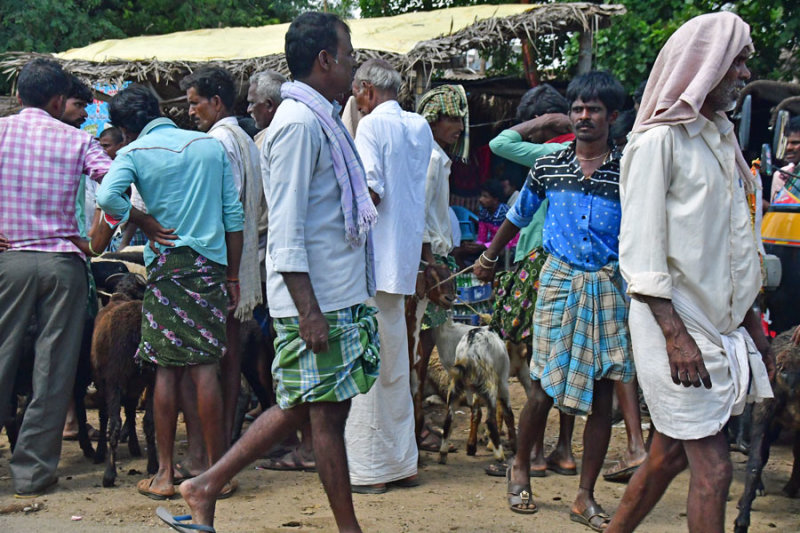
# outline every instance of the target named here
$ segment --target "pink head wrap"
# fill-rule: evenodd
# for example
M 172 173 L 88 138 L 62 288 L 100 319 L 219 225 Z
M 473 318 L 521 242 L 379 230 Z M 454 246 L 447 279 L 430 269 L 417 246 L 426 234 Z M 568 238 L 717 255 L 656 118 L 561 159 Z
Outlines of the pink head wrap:
M 752 53 L 753 49 L 749 26 L 738 15 L 728 12 L 717 12 L 694 17 L 677 29 L 662 48 L 650 73 L 632 133 L 639 133 L 659 125 L 671 125 L 687 123 L 696 120 L 707 95 L 720 83 L 738 55 L 746 48 Z M 742 178 L 752 186 L 753 177 L 735 140 L 737 156 L 737 164 Z

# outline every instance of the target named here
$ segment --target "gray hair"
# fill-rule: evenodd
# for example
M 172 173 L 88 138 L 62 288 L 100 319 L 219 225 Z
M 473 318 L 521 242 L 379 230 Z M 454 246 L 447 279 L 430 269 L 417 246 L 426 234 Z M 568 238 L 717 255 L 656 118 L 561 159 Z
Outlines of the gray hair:
M 368 60 L 361 65 L 356 72 L 354 78 L 355 84 L 363 81 L 371 84 L 379 90 L 391 92 L 395 94 L 399 91 L 402 81 L 400 73 L 392 67 L 390 63 L 382 59 L 374 58 Z
M 272 70 L 264 70 L 253 74 L 249 79 L 249 83 L 255 86 L 255 91 L 258 98 L 258 103 L 263 103 L 270 98 L 277 106 L 282 101 L 281 92 L 281 85 L 287 81 L 287 78 L 281 74 Z

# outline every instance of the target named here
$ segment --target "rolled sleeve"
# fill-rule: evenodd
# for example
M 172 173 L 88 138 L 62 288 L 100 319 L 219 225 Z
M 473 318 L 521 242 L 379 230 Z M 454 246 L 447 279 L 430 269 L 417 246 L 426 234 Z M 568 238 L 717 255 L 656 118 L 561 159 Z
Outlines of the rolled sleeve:
M 519 133 L 513 130 L 509 129 L 503 131 L 490 141 L 489 145 L 490 149 L 494 154 L 526 167 L 533 167 L 535 162 L 538 158 L 560 150 L 568 146 L 568 144 L 556 143 L 536 144 L 525 141 Z
M 506 219 L 519 228 L 527 227 L 531 222 L 543 199 L 533 192 L 527 184 L 526 184 L 518 196 L 516 202 L 506 215 Z
M 98 206 L 117 223 L 128 219 L 131 207 L 131 201 L 125 193 L 135 179 L 135 166 L 130 153 L 118 155 L 103 179 L 97 191 L 96 200 Z
M 91 138 L 84 160 L 84 166 L 83 173 L 87 175 L 92 181 L 100 182 L 109 170 L 112 164 L 112 161 L 105 152 L 102 147 L 96 139 Z
M 227 157 L 223 157 L 223 223 L 226 233 L 242 231 L 244 226 L 244 213 L 242 205 L 239 199 L 239 193 L 236 187 L 230 164 Z
M 277 272 L 309 272 L 308 258 L 306 249 L 305 234 L 309 192 L 315 163 L 317 159 L 319 148 L 319 141 L 309 127 L 301 123 L 289 123 L 276 132 L 270 141 L 268 153 L 268 174 L 263 175 L 269 180 L 264 189 L 270 191 L 267 198 L 269 213 L 268 252 L 273 269 Z
M 622 215 L 619 244 L 620 269 L 628 284 L 628 293 L 668 299 L 672 299 L 672 281 L 668 267 L 668 244 L 666 202 L 672 168 L 673 139 L 668 128 L 657 128 L 644 133 L 628 146 L 621 162 L 620 189 Z

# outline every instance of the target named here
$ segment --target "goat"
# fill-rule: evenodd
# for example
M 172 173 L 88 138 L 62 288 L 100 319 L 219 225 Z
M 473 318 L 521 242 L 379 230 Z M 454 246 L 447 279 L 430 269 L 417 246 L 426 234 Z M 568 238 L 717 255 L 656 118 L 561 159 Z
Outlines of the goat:
M 424 425 L 424 412 L 423 407 L 425 386 L 430 356 L 430 352 L 418 348 L 418 337 L 422 318 L 429 302 L 446 309 L 450 309 L 456 298 L 455 282 L 450 278 L 452 274 L 447 266 L 438 264 L 428 264 L 417 279 L 415 291 L 413 295 L 406 297 L 405 306 L 405 314 L 408 340 L 411 387 L 414 409 L 416 439 L 419 446 Z
M 257 398 L 263 412 L 276 402 L 269 372 L 274 358 L 274 348 L 256 320 L 252 319 L 241 322 L 240 333 L 240 349 L 242 364 L 242 374 Z M 236 408 L 233 429 L 232 441 L 236 441 L 240 436 L 250 398 L 249 392 L 243 387 Z
M 761 475 L 769 457 L 770 446 L 777 438 L 782 428 L 786 427 L 794 431 L 793 455 L 794 461 L 790 479 L 783 488 L 783 493 L 793 499 L 800 490 L 800 347 L 794 345 L 791 339 L 794 328 L 780 334 L 774 339 L 771 348 L 776 355 L 776 373 L 772 385 L 774 397 L 753 406 L 751 443 L 746 470 L 746 478 L 744 491 L 738 503 L 739 513 L 734 523 L 734 533 L 746 533 L 749 529 L 751 506 L 757 492 L 764 494 L 764 487 Z
M 156 452 L 153 413 L 153 390 L 155 373 L 150 365 L 138 366 L 134 358 L 141 336 L 142 299 L 145 285 L 143 279 L 130 273 L 119 280 L 108 304 L 99 312 L 95 322 L 95 331 L 92 339 L 91 358 L 98 394 L 102 401 L 100 409 L 100 438 L 95 455 L 95 463 L 101 463 L 108 457 L 102 483 L 104 487 L 113 487 L 116 477 L 116 453 L 120 435 L 120 407 L 124 406 L 127 420 L 132 424 L 128 440 L 129 450 L 132 456 L 142 456 L 135 430 L 135 413 L 141 393 L 147 389 L 144 428 L 148 453 L 147 472 L 154 475 L 158 466 Z M 106 448 L 110 445 L 111 454 Z
M 498 334 L 485 327 L 470 326 L 449 320 L 433 330 L 434 337 L 440 361 L 450 374 L 450 382 L 447 395 L 447 413 L 443 428 L 443 436 L 439 454 L 439 463 L 446 464 L 455 402 L 466 394 L 471 410 L 471 422 L 467 448 L 467 455 L 475 455 L 477 448 L 477 432 L 481 417 L 480 400 L 488 407 L 487 425 L 495 459 L 501 462 L 505 457 L 498 429 L 501 414 L 498 410 L 498 401 L 509 432 L 510 447 L 516 450 L 516 434 L 508 387 L 509 357 L 504 343 Z

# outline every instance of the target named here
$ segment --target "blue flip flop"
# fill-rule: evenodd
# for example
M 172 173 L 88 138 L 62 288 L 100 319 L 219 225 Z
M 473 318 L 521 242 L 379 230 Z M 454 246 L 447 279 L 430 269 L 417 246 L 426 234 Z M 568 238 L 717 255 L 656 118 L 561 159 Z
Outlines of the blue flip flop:
M 182 523 L 192 519 L 191 515 L 172 515 L 165 507 L 158 507 L 156 511 L 157 516 L 168 525 L 175 530 L 184 533 L 192 531 L 199 531 L 203 532 L 216 533 L 216 530 L 211 526 L 198 524 Z

